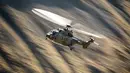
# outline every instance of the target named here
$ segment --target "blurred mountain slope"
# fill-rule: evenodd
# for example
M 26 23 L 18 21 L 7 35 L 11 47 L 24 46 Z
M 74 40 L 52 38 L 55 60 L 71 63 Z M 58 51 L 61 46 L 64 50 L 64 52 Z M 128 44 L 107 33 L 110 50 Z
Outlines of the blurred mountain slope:
M 54 0 L 56 1 L 50 0 L 26 0 L 18 1 L 14 0 L 10 1 L 8 0 L 4 0 L 0 2 L 3 4 L 8 4 L 6 5 L 1 5 L 0 12 L 0 73 L 129 73 L 130 71 L 130 16 L 129 12 L 130 8 L 130 1 L 128 0 L 72 0 Z M 43 9 L 53 12 L 69 19 L 73 20 L 74 23 L 81 23 L 81 25 L 75 25 L 76 28 L 95 34 L 100 34 L 104 36 L 106 37 L 104 38 L 100 39 L 95 37 L 96 41 L 101 45 L 97 46 L 93 44 L 88 47 L 88 49 L 77 48 L 73 51 L 70 51 L 69 48 L 52 42 L 45 40 L 45 34 L 50 31 L 50 30 L 56 28 L 57 28 L 61 27 L 40 17 L 31 12 L 32 8 L 36 8 Z M 80 33 L 75 33 L 75 36 L 87 41 L 89 37 L 85 35 Z

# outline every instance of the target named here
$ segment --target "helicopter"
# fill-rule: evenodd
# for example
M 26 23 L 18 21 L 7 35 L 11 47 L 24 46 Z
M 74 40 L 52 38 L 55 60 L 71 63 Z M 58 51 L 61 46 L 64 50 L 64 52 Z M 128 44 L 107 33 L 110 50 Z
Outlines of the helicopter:
M 93 43 L 94 43 L 99 46 L 100 45 L 96 42 L 95 41 L 94 37 L 99 38 L 103 38 L 99 36 L 91 33 L 80 30 L 73 27 L 72 27 L 74 23 L 72 23 L 72 21 L 59 15 L 45 10 L 34 8 L 33 7 L 32 12 L 41 17 L 47 20 L 63 27 L 63 28 L 54 29 L 52 30 L 45 34 L 47 35 L 45 37 L 47 41 L 48 39 L 56 43 L 61 44 L 65 46 L 68 46 L 70 49 L 71 50 L 75 49 L 73 47 L 73 45 L 77 44 L 82 45 L 82 47 L 85 49 L 86 48 Z M 85 41 L 78 38 L 73 35 L 73 31 L 75 31 L 91 36 L 90 39 L 91 40 Z
M 68 28 L 72 27 L 68 25 L 66 27 L 62 29 L 63 28 L 57 29 L 55 29 L 51 31 L 46 34 L 46 39 L 48 39 L 53 40 L 53 41 L 61 44 L 69 47 L 71 51 L 72 50 L 74 49 L 73 46 L 73 45 L 77 44 L 82 45 L 83 48 L 87 48 L 90 44 L 94 42 L 94 39 L 92 38 L 91 37 L 89 41 L 84 41 L 74 36 L 73 35 L 73 31 Z

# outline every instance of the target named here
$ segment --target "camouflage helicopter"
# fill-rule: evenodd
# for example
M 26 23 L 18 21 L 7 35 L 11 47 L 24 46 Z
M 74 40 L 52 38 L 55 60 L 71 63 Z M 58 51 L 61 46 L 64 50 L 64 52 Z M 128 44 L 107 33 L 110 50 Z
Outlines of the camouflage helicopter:
M 46 39 L 48 39 L 60 44 L 67 46 L 71 49 L 69 50 L 73 50 L 73 48 L 74 50 L 73 45 L 77 44 L 82 45 L 83 48 L 87 48 L 90 44 L 95 43 L 96 45 L 100 45 L 97 43 L 96 43 L 93 37 L 99 38 L 103 38 L 99 36 L 85 31 L 74 28 L 73 24 L 74 25 L 77 23 L 73 23 L 72 20 L 70 20 L 61 16 L 57 14 L 53 13 L 52 12 L 41 9 L 33 8 L 32 11 L 34 13 L 42 18 L 46 19 L 47 20 L 63 27 L 65 28 L 60 28 L 51 30 L 51 31 L 46 34 Z M 73 31 L 71 30 L 77 31 L 77 32 L 85 34 L 91 36 L 90 40 L 86 41 L 84 41 L 78 38 L 73 35 Z
M 89 41 L 84 41 L 75 37 L 74 35 L 73 37 L 73 31 L 69 29 L 72 27 L 69 25 L 66 26 L 66 27 L 62 29 L 63 28 L 55 29 L 51 31 L 46 34 L 46 39 L 49 39 L 61 44 L 69 47 L 71 51 L 72 50 L 74 49 L 73 46 L 73 45 L 78 44 L 83 46 L 83 48 L 87 48 L 91 43 L 94 43 L 94 39 L 92 38 L 91 37 Z

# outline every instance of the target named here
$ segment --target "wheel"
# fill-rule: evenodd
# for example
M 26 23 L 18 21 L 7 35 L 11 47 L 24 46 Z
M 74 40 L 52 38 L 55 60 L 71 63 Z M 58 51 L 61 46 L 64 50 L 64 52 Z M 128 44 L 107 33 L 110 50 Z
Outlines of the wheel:
M 47 36 L 45 39 L 47 40 Z
M 75 47 L 69 46 L 70 50 L 72 51 L 74 48 Z

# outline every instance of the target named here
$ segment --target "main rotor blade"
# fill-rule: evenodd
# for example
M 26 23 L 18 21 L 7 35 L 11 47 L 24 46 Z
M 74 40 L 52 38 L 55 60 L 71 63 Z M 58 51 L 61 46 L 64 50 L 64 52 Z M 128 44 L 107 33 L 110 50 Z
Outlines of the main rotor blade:
M 71 25 L 72 24 L 72 20 L 65 18 L 59 15 L 45 10 L 36 8 L 33 8 L 32 11 L 34 13 L 42 18 L 43 18 L 49 21 L 61 26 L 66 27 L 66 25 Z M 102 36 L 96 35 L 85 31 L 74 28 L 71 29 L 73 30 L 86 35 L 91 36 L 98 38 L 104 38 Z
M 68 25 L 71 25 L 72 21 L 59 15 L 45 10 L 41 9 L 34 8 L 33 7 L 32 12 L 41 17 L 49 21 L 59 25 L 62 26 L 66 27 L 64 26 Z
M 75 28 L 71 28 L 75 31 L 86 35 L 91 36 L 98 38 L 103 38 L 103 36 L 94 34 L 81 30 Z
M 93 43 L 96 44 L 98 46 L 100 45 L 96 42 Z

